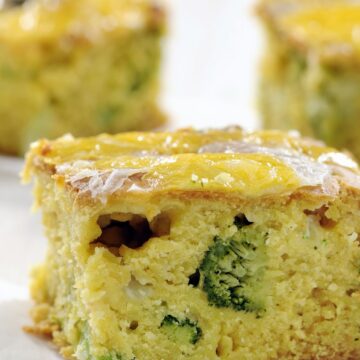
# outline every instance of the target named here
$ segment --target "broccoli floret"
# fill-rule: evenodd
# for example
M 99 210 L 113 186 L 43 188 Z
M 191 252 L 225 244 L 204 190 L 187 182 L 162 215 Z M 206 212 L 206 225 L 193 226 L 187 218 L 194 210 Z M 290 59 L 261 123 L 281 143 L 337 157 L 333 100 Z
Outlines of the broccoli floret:
M 194 345 L 198 342 L 202 335 L 202 331 L 200 327 L 197 326 L 197 322 L 192 321 L 186 317 L 184 320 L 180 320 L 175 317 L 171 315 L 166 315 L 162 321 L 160 327 L 164 333 L 168 336 L 169 339 L 180 344 L 185 344 L 189 343 Z
M 242 227 L 230 238 L 225 240 L 215 236 L 213 245 L 208 249 L 202 262 L 200 268 L 202 279 L 202 288 L 207 294 L 208 300 L 211 305 L 218 307 L 230 307 L 237 311 L 260 312 L 264 311 L 264 298 L 262 284 L 261 284 L 265 267 L 266 260 L 264 236 L 247 227 Z M 251 238 L 251 242 L 246 240 Z

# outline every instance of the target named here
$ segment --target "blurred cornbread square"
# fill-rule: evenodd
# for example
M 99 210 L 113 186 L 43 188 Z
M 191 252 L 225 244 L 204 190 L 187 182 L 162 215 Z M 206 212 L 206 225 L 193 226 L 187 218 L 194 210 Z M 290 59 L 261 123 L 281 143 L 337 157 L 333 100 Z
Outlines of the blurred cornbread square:
M 29 143 L 42 137 L 53 138 L 69 133 L 78 136 L 96 135 L 103 132 L 112 133 L 124 131 L 151 129 L 159 127 L 165 119 L 157 104 L 159 86 L 158 73 L 161 55 L 161 41 L 165 25 L 165 10 L 161 4 L 151 0 L 36 0 L 27 2 L 22 6 L 7 8 L 0 13 L 0 152 L 12 154 L 22 154 L 28 147 Z
M 276 131 L 248 133 L 236 128 L 202 131 L 186 130 L 170 133 L 131 133 L 78 139 L 67 136 L 54 141 L 42 140 L 33 144 L 27 156 L 24 180 L 35 178 L 35 204 L 42 209 L 44 226 L 49 245 L 45 263 L 34 270 L 31 291 L 36 304 L 32 312 L 34 324 L 28 331 L 50 336 L 65 357 L 78 360 L 231 359 L 267 360 L 272 359 L 308 359 L 347 360 L 360 358 L 360 246 L 360 172 L 357 164 L 346 155 L 315 141 Z
M 297 129 L 303 134 L 321 139 L 331 146 L 349 149 L 360 159 L 360 3 L 355 1 L 287 1 L 275 0 L 262 2 L 258 9 L 267 33 L 267 45 L 262 64 L 262 78 L 260 84 L 260 107 L 265 128 Z

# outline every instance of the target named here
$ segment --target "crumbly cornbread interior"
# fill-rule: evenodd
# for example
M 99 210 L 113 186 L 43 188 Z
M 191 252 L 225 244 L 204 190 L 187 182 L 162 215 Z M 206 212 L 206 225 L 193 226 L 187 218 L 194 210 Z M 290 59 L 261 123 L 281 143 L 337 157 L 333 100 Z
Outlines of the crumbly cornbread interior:
M 32 171 L 36 177 L 35 194 L 37 205 L 41 206 L 49 248 L 45 263 L 34 271 L 31 291 L 37 304 L 32 312 L 35 323 L 33 330 L 51 335 L 64 356 L 81 360 L 150 359 L 354 359 L 360 358 L 360 303 L 359 192 L 356 186 L 359 174 L 356 165 L 344 155 L 310 141 L 276 132 L 247 134 L 237 129 L 226 132 L 147 134 L 138 133 L 76 140 L 68 138 L 54 142 L 42 141 L 34 145 L 28 159 L 27 178 Z M 240 289 L 251 306 L 234 308 L 211 304 L 205 288 L 206 277 L 204 259 L 219 239 L 242 239 L 241 254 L 245 260 L 242 264 L 248 270 Z M 129 170 L 130 162 L 133 169 L 121 187 L 112 192 L 105 183 L 100 194 L 96 176 L 88 171 Z M 328 180 L 320 180 L 322 173 L 313 168 L 314 183 L 303 185 L 302 164 L 309 168 L 316 163 L 323 170 L 330 165 L 348 175 L 336 184 L 327 184 L 336 178 L 333 173 Z M 191 324 L 192 336 L 174 328 L 163 328 L 170 320 L 176 325 Z M 162 172 L 161 162 L 170 168 L 174 162 L 180 170 L 176 172 Z M 300 162 L 290 162 L 286 156 L 295 156 Z M 218 272 L 225 271 L 226 265 L 219 262 Z
M 42 137 L 55 138 L 69 132 L 78 136 L 96 135 L 103 132 L 114 133 L 124 131 L 153 129 L 163 124 L 165 117 L 158 107 L 157 100 L 159 89 L 158 73 L 161 55 L 160 40 L 164 32 L 165 22 L 164 8 L 151 1 L 123 0 L 119 1 L 109 0 L 72 1 L 68 0 L 54 1 L 39 0 L 29 2 L 22 6 L 0 12 L 0 117 L 5 120 L 0 122 L 0 151 L 12 154 L 21 154 L 25 152 L 30 142 Z

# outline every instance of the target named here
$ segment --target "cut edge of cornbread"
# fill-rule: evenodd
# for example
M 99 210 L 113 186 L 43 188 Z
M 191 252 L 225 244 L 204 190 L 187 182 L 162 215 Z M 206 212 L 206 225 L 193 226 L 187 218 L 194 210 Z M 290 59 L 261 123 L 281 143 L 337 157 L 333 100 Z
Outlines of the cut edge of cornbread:
M 51 142 L 41 141 L 32 147 L 24 176 L 28 179 L 32 172 L 36 177 L 35 194 L 37 205 L 42 207 L 46 234 L 50 241 L 46 264 L 33 272 L 32 293 L 37 305 L 34 310 L 35 331 L 50 333 L 64 355 L 82 360 L 147 359 L 272 359 L 356 359 L 360 354 L 359 334 L 360 314 L 360 256 L 358 239 L 360 208 L 359 169 L 350 158 L 318 143 L 277 132 L 247 133 L 237 129 L 225 131 L 187 131 L 153 134 L 139 133 L 83 139 L 66 138 Z M 212 291 L 220 273 L 222 282 L 235 289 L 228 297 Z M 111 173 L 102 178 L 97 172 L 110 169 L 109 161 L 114 163 Z M 227 268 L 230 255 L 233 270 Z M 237 274 L 226 279 L 228 272 Z

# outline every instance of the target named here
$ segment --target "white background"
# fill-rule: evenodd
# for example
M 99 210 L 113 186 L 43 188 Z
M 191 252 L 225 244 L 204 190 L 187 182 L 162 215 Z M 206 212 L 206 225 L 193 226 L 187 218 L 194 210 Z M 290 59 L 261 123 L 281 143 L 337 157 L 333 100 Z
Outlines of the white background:
M 254 13 L 254 0 L 172 0 L 173 10 L 172 14 L 171 39 L 168 45 L 167 59 L 164 72 L 165 84 L 165 103 L 169 108 L 177 125 L 210 126 L 221 126 L 229 123 L 237 123 L 247 128 L 253 128 L 257 125 L 255 107 L 256 76 L 259 59 L 260 45 L 262 37 L 261 30 Z
M 163 90 L 162 102 L 170 116 L 172 128 L 189 126 L 202 127 L 219 127 L 231 124 L 238 124 L 251 129 L 258 125 L 255 107 L 256 75 L 261 44 L 261 31 L 253 12 L 253 0 L 170 0 L 170 23 L 169 36 L 165 49 L 165 62 L 163 72 Z M 42 341 L 22 333 L 21 326 L 30 322 L 27 316 L 29 305 L 27 287 L 29 271 L 32 265 L 41 261 L 44 256 L 46 244 L 41 228 L 40 214 L 31 214 L 31 187 L 19 185 L 18 174 L 22 166 L 22 160 L 0 157 L 0 360 L 47 360 L 58 359 L 56 353 Z

